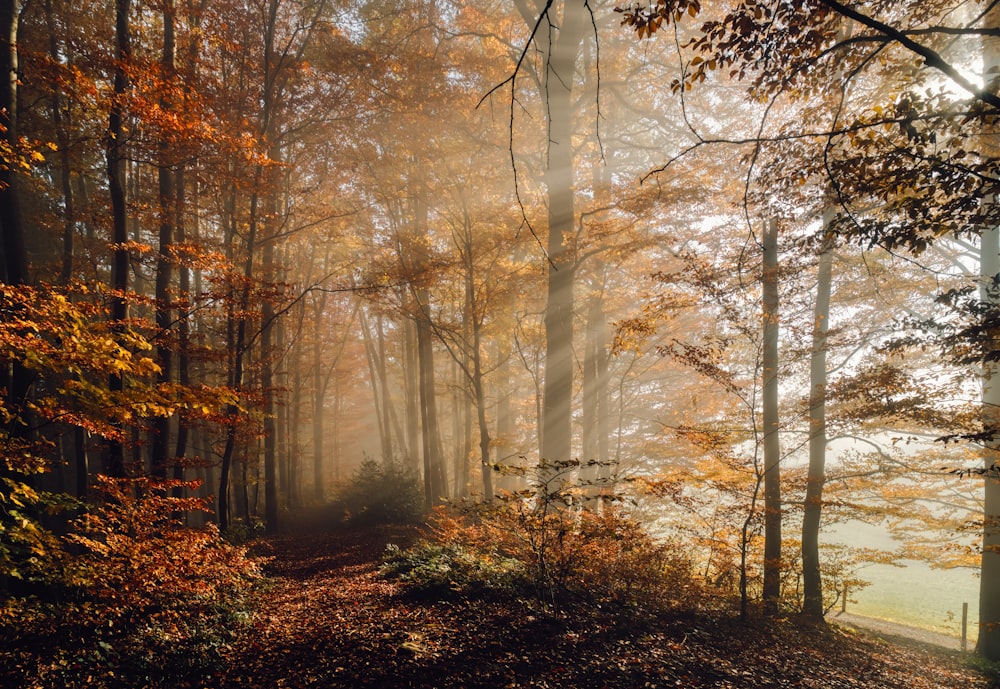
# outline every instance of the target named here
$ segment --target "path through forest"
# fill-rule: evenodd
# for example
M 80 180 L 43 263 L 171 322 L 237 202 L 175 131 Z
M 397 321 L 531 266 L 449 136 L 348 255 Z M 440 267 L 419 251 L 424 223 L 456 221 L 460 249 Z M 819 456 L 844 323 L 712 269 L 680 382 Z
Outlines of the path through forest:
M 936 646 L 953 651 L 961 651 L 961 638 L 894 622 L 843 612 L 837 612 L 827 615 L 828 621 L 841 626 L 873 632 L 885 638 L 904 640 Z M 974 642 L 968 642 L 969 649 L 974 646 Z
M 999 685 L 961 663 L 960 655 L 924 645 L 898 645 L 837 629 L 805 628 L 789 623 L 765 627 L 746 625 L 719 613 L 687 614 L 664 620 L 644 620 L 637 615 L 582 608 L 571 614 L 539 611 L 526 604 L 476 601 L 422 602 L 400 597 L 394 585 L 377 577 L 378 564 L 386 543 L 408 544 L 418 535 L 412 527 L 382 527 L 370 529 L 278 537 L 258 542 L 255 552 L 272 558 L 267 569 L 272 578 L 260 613 L 228 659 L 230 669 L 218 677 L 220 687 L 424 688 L 508 688 L 535 687 L 631 689 L 647 687 L 723 688 L 796 687 L 871 689 L 983 689 Z

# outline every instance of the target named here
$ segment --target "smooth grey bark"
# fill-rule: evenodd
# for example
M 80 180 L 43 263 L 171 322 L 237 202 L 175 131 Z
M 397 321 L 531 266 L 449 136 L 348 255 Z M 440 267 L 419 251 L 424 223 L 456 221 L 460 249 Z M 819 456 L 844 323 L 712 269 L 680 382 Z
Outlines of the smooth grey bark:
M 762 273 L 763 330 L 762 347 L 762 416 L 764 455 L 764 566 L 763 601 L 765 614 L 774 615 L 778 613 L 780 604 L 782 511 L 780 478 L 780 451 L 778 405 L 779 400 L 778 379 L 779 294 L 778 285 L 777 222 L 772 217 L 765 225 L 762 235 L 763 260 Z
M 827 354 L 827 343 L 829 326 L 834 236 L 829 227 L 834 215 L 829 211 L 824 217 L 824 233 L 819 254 L 810 369 L 809 425 L 809 459 L 801 538 L 801 552 L 803 572 L 803 613 L 820 621 L 825 613 L 823 598 L 819 537 L 822 512 L 827 440 L 826 420 Z
M 983 451 L 984 481 L 984 497 L 979 614 L 980 624 L 977 653 L 991 660 L 1000 660 L 1000 478 L 996 466 L 1000 459 L 1000 437 L 984 443 Z M 1000 228 L 989 228 L 982 233 L 980 267 L 980 299 L 997 307 L 997 281 L 1000 274 Z M 981 386 L 982 419 L 985 429 L 992 429 L 995 435 L 1000 427 L 1000 366 L 995 362 L 984 362 Z
M 976 652 L 992 661 L 1000 661 L 1000 473 L 993 468 L 1000 459 L 1000 437 L 996 437 L 983 447 L 984 488 L 982 550 L 980 571 L 979 634 Z M 982 231 L 980 247 L 980 300 L 995 309 L 1000 305 L 1000 228 L 992 227 Z M 983 363 L 981 390 L 982 422 L 997 435 L 1000 428 L 1000 363 L 992 361 Z M 1000 68 L 1000 47 L 994 42 L 984 42 L 983 59 L 983 74 L 990 74 Z M 991 155 L 994 160 L 1000 151 L 999 134 L 994 124 L 992 130 L 983 132 L 982 141 L 983 153 Z M 996 26 L 1000 20 L 1000 8 L 995 8 L 987 15 L 986 26 Z M 996 205 L 998 201 L 995 195 L 982 202 Z M 996 340 L 1000 334 L 993 332 L 993 350 L 998 347 Z
M 547 300 L 544 317 L 545 337 L 546 341 L 541 450 L 542 458 L 554 462 L 570 460 L 572 455 L 573 343 L 573 288 L 576 270 L 576 259 L 569 241 L 572 235 L 575 216 L 574 191 L 574 152 L 573 148 L 574 118 L 573 100 L 576 65 L 585 33 L 587 10 L 584 2 L 565 0 L 560 24 L 549 43 L 545 90 L 549 130 L 548 167 L 545 177 L 548 197 L 548 241 Z

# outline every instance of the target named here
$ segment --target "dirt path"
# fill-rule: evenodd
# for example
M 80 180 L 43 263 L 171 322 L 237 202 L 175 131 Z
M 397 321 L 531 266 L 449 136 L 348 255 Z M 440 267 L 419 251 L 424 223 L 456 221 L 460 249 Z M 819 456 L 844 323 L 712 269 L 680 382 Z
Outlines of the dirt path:
M 543 611 L 521 600 L 493 601 L 457 597 L 442 601 L 417 601 L 401 596 L 395 585 L 380 578 L 377 570 L 386 542 L 404 546 L 417 535 L 413 529 L 379 528 L 364 530 L 277 537 L 258 543 L 256 552 L 273 558 L 266 568 L 271 577 L 259 611 L 239 642 L 225 652 L 228 669 L 216 677 L 214 687 L 229 689 L 274 689 L 282 687 L 409 689 L 626 689 L 679 687 L 703 689 L 996 689 L 988 678 L 960 664 L 959 655 L 931 647 L 846 633 L 837 627 L 807 627 L 791 621 L 773 625 L 740 622 L 729 613 L 687 612 L 666 619 L 584 606 L 565 612 Z
M 961 651 L 961 639 L 956 637 L 894 622 L 842 612 L 836 612 L 827 616 L 827 621 L 844 627 L 862 629 L 871 631 L 890 640 L 903 639 L 940 647 L 950 650 Z M 974 640 L 967 642 L 968 650 L 972 650 L 974 646 Z

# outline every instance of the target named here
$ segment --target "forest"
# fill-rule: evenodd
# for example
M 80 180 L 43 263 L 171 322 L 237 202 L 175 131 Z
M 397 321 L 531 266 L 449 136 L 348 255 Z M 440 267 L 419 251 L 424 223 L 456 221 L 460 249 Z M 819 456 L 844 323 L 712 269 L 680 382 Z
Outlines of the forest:
M 592 687 L 988 687 L 1000 679 L 1000 384 L 1000 51 L 1000 3 L 992 0 L 149 0 L 0 0 L 0 687 L 529 686 Z M 825 621 L 867 585 L 866 570 L 907 560 L 979 573 L 968 658 L 941 657 L 916 646 L 888 647 Z M 849 536 L 862 523 L 890 535 L 893 548 L 872 547 Z

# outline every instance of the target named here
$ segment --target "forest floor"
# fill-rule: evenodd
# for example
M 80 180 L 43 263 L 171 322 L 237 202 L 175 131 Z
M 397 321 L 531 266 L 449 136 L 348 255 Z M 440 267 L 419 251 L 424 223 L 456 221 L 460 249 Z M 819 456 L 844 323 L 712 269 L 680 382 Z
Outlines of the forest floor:
M 419 535 L 413 527 L 378 527 L 360 530 L 336 530 L 270 538 L 254 543 L 254 552 L 270 559 L 266 572 L 271 576 L 260 611 L 227 660 L 228 670 L 217 678 L 221 687 L 427 688 L 444 689 L 547 687 L 590 689 L 683 688 L 822 687 L 826 689 L 981 689 L 1000 686 L 1000 678 L 982 673 L 956 652 L 907 640 L 886 640 L 836 627 L 806 627 L 791 619 L 766 625 L 749 624 L 718 614 L 690 614 L 655 620 L 597 610 L 569 614 L 540 611 L 526 604 L 477 601 L 419 602 L 399 595 L 396 586 L 377 575 L 387 542 L 405 547 Z

